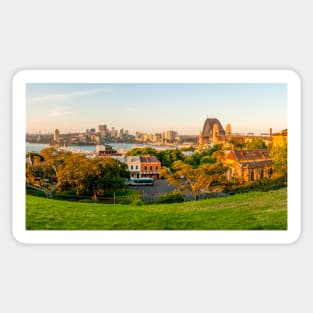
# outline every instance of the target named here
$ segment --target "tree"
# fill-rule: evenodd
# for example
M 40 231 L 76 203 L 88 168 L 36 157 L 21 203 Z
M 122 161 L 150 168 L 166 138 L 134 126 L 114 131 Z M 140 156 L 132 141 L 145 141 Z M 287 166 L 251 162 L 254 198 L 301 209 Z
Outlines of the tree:
M 181 151 L 179 149 L 175 149 L 171 150 L 167 149 L 169 150 L 163 150 L 158 152 L 156 156 L 163 166 L 170 168 L 172 168 L 173 165 L 175 161 L 182 160 L 186 159 L 185 158 Z
M 216 155 L 219 155 L 219 153 L 225 153 L 220 149 L 222 149 L 222 145 L 214 145 L 213 147 L 203 150 L 204 151 L 194 153 L 192 156 L 185 158 L 186 163 L 190 164 L 194 167 L 198 167 L 203 164 L 205 163 L 209 163 L 214 164 L 217 160 Z
M 33 185 L 40 185 L 40 178 L 44 177 L 46 173 L 47 169 L 44 165 L 44 161 L 45 161 L 44 157 L 40 154 L 38 153 L 30 152 L 26 154 L 26 159 L 27 157 L 28 161 L 26 164 L 26 183 Z
M 126 155 L 129 156 L 147 155 L 152 155 L 157 156 L 158 152 L 156 149 L 150 147 L 147 147 L 143 148 L 134 148 L 129 151 L 128 151 Z
M 96 166 L 97 170 L 96 171 L 96 176 L 92 183 L 91 181 L 90 189 L 92 189 L 94 198 L 98 195 L 106 191 L 106 190 L 110 191 L 122 188 L 125 186 L 125 180 L 130 178 L 130 174 L 126 164 L 118 161 L 111 158 L 106 158 L 102 159 L 97 159 L 93 161 Z
M 246 148 L 249 149 L 266 149 L 267 147 L 264 141 L 260 139 L 252 139 L 252 140 L 246 143 Z
M 26 154 L 26 158 L 28 158 L 30 162 L 31 165 L 33 165 L 37 163 L 39 163 L 43 161 L 44 161 L 44 157 L 41 154 L 33 152 L 30 152 Z
M 96 172 L 96 168 L 93 163 L 88 160 L 84 155 L 80 154 L 69 154 L 57 160 L 53 160 L 53 165 L 52 165 L 55 170 L 57 181 L 55 188 L 60 191 L 65 191 L 70 189 L 75 188 L 77 196 L 79 195 L 88 188 L 88 182 L 94 179 Z
M 86 194 L 91 195 L 92 193 L 95 199 L 98 193 L 102 193 L 106 190 L 114 190 L 119 189 L 125 186 L 125 180 L 130 177 L 127 165 L 111 158 L 101 158 L 89 160 L 84 154 L 71 153 L 59 151 L 52 147 L 50 147 L 42 150 L 40 155 L 33 155 L 33 162 L 29 161 L 26 165 L 26 182 L 32 184 L 39 184 L 42 178 L 49 177 L 56 183 L 49 185 L 50 192 L 59 191 L 57 192 L 75 190 L 76 195 Z
M 273 162 L 274 170 L 275 175 L 279 177 L 283 177 L 286 181 L 287 179 L 288 165 L 288 153 L 287 144 L 283 144 L 285 145 L 273 147 L 270 153 Z
M 169 183 L 175 186 L 182 192 L 187 191 L 193 194 L 195 200 L 198 200 L 201 192 L 208 192 L 210 187 L 213 182 L 219 182 L 223 180 L 224 173 L 226 172 L 227 168 L 220 163 L 211 164 L 209 163 L 205 163 L 198 167 L 193 167 L 192 165 L 185 163 L 181 161 L 176 161 L 173 166 L 173 171 L 169 171 L 168 169 L 164 168 L 162 170 L 162 175 L 167 178 Z

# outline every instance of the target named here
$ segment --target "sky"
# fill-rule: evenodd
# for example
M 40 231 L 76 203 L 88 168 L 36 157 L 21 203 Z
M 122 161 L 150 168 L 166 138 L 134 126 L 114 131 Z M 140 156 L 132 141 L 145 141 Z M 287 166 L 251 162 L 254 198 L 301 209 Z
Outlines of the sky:
M 48 83 L 27 84 L 26 93 L 26 132 L 31 133 L 46 133 L 58 128 L 61 133 L 72 132 L 82 132 L 90 128 L 97 128 L 101 124 L 106 124 L 109 128 L 126 129 L 132 134 L 138 131 L 150 133 L 160 132 L 171 129 L 177 131 L 180 135 L 191 134 L 198 135 L 206 118 L 218 118 L 224 127 L 230 122 L 233 132 L 243 132 L 268 133 L 270 128 L 277 131 L 287 128 L 287 84 L 233 83 L 146 83 L 77 84 L 61 83 L 56 84 Z

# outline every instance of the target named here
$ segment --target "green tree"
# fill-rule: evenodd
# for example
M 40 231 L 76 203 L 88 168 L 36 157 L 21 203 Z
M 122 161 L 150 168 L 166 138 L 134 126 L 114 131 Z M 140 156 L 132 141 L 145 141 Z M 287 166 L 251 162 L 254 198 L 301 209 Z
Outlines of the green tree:
M 91 183 L 89 188 L 93 190 L 94 199 L 98 194 L 102 194 L 106 191 L 112 191 L 120 189 L 125 187 L 125 180 L 130 178 L 130 174 L 128 170 L 127 165 L 111 158 L 104 158 L 102 159 L 97 159 L 93 161 L 97 168 L 96 172 L 96 176 Z
M 173 185 L 177 187 L 181 192 L 187 191 L 193 194 L 195 200 L 198 200 L 201 192 L 209 192 L 210 185 L 214 182 L 220 182 L 224 180 L 224 173 L 226 172 L 227 168 L 220 163 L 211 164 L 209 163 L 205 163 L 198 167 L 193 167 L 192 165 L 185 163 L 181 161 L 176 161 L 173 166 L 173 171 L 169 171 L 167 168 L 162 169 L 162 175 L 167 178 L 168 182 Z
M 212 164 L 216 163 L 216 159 L 214 157 L 210 156 L 205 156 L 201 158 L 200 161 L 200 165 L 207 163 Z
M 169 149 L 167 150 L 162 150 L 158 152 L 156 156 L 157 156 L 158 159 L 164 167 L 172 168 L 173 165 L 175 161 L 184 160 L 185 158 L 181 151 L 178 149 L 171 150 Z
M 287 144 L 283 144 L 285 145 L 273 147 L 270 153 L 273 163 L 275 176 L 282 177 L 286 180 L 287 180 L 288 165 L 288 153 Z
M 186 158 L 185 161 L 187 163 L 193 166 L 194 167 L 198 167 L 202 164 L 209 163 L 214 164 L 217 160 L 216 155 L 219 155 L 219 152 L 222 151 L 222 146 L 220 145 L 214 145 L 213 147 L 203 150 L 204 151 L 194 153 L 192 156 Z
M 150 147 L 147 147 L 143 148 L 134 148 L 129 151 L 128 151 L 126 155 L 131 156 L 148 155 L 152 155 L 157 156 L 158 152 L 156 149 Z
M 260 139 L 252 139 L 252 140 L 246 143 L 245 145 L 247 149 L 266 149 L 267 147 L 264 141 Z
M 74 188 L 76 191 L 77 196 L 81 194 L 86 190 L 88 190 L 89 184 L 96 176 L 96 166 L 82 154 L 73 153 L 65 156 L 64 159 L 59 159 L 58 162 L 54 162 L 54 166 L 56 171 L 57 179 L 57 186 L 56 186 L 59 191 L 65 191 Z

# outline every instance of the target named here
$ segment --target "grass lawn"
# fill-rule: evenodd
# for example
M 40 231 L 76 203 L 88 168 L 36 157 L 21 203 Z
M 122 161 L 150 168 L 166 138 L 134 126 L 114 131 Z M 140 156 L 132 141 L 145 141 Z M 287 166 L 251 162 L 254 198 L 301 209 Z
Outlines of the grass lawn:
M 278 190 L 266 192 L 251 192 L 227 197 L 171 204 L 154 204 L 138 206 L 134 205 L 122 205 L 70 202 L 50 199 L 27 195 L 26 202 L 26 230 L 33 230 L 264 230 L 287 230 L 287 188 Z

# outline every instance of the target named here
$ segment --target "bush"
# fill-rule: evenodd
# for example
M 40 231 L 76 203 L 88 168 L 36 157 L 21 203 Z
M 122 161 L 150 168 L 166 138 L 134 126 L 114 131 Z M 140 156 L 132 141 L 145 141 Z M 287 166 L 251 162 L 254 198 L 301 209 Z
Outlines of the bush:
M 271 190 L 275 190 L 286 187 L 286 183 L 283 178 L 263 178 L 263 179 L 252 182 L 247 182 L 240 184 L 236 183 L 224 185 L 224 192 L 226 192 L 230 194 L 234 194 L 239 193 L 251 191 L 263 191 L 265 192 Z
M 144 204 L 144 201 L 140 199 L 137 199 L 133 200 L 131 204 L 133 205 L 140 206 Z
M 141 200 L 141 196 L 140 194 L 136 195 L 136 194 L 132 196 L 130 196 L 116 197 L 116 203 L 121 204 L 134 204 L 136 201 Z
M 157 202 L 158 203 L 171 203 L 182 202 L 184 201 L 184 197 L 183 196 L 179 191 L 175 190 L 174 191 L 162 194 L 159 198 Z
M 26 192 L 27 194 L 41 197 L 46 197 L 47 195 L 42 191 L 37 190 L 29 188 L 26 188 Z

